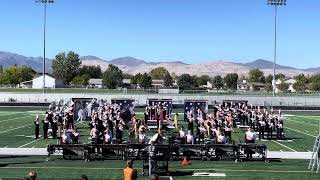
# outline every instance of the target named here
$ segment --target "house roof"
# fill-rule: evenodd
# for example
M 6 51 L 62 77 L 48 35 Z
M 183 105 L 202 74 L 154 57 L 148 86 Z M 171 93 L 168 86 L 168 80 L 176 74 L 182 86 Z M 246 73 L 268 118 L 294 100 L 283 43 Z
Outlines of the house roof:
M 102 85 L 102 79 L 89 79 L 89 84 L 93 85 L 92 84 L 98 85 Z
M 122 83 L 126 84 L 130 84 L 131 83 L 131 79 L 123 79 Z

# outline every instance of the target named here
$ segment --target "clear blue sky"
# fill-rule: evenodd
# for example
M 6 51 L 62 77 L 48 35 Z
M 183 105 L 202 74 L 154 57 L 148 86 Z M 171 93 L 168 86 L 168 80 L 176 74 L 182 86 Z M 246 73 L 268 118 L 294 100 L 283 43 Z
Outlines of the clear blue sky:
M 238 62 L 248 62 L 259 58 L 273 60 L 273 8 L 266 5 L 266 0 L 55 0 L 54 4 L 48 5 L 47 32 L 47 57 L 52 58 L 59 52 L 73 50 L 82 55 L 94 55 L 108 60 L 119 57 L 130 56 L 151 61 L 181 60 L 190 63 L 207 62 L 213 60 L 228 60 Z M 320 66 L 320 0 L 288 0 L 288 5 L 279 9 L 279 27 L 278 56 L 280 64 L 296 66 L 302 68 Z M 29 56 L 42 56 L 42 23 L 43 7 L 32 0 L 0 0 L 0 51 L 7 51 Z

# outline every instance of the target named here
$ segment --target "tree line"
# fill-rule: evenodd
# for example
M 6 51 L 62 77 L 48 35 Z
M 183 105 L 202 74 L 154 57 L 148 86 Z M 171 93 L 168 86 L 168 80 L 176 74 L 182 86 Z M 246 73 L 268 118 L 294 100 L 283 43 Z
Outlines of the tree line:
M 200 89 L 205 86 L 209 82 L 214 89 L 237 90 L 238 84 L 239 81 L 246 80 L 254 85 L 256 83 L 263 84 L 266 91 L 272 91 L 272 84 L 273 76 L 269 75 L 265 76 L 262 70 L 252 68 L 246 76 L 239 77 L 237 73 L 231 73 L 227 74 L 223 77 L 219 75 L 212 77 L 212 78 L 207 75 L 201 75 L 201 76 L 186 74 L 182 74 L 178 76 L 174 73 L 170 74 L 168 70 L 163 67 L 158 67 L 152 70 L 148 73 L 138 73 L 134 75 L 125 73 L 115 65 L 109 64 L 107 69 L 103 72 L 100 66 L 88 65 L 82 65 L 81 61 L 78 54 L 72 51 L 66 53 L 65 52 L 57 54 L 52 62 L 53 75 L 54 77 L 63 81 L 65 85 L 76 85 L 87 86 L 89 83 L 89 78 L 102 79 L 102 85 L 107 88 L 112 89 L 126 86 L 123 83 L 123 79 L 130 79 L 131 83 L 141 88 L 151 88 L 152 86 L 153 80 L 162 80 L 164 87 L 172 87 L 175 81 L 178 87 L 183 90 L 194 89 Z M 2 65 L 0 65 L 0 84 L 5 85 L 15 85 L 25 81 L 32 80 L 36 73 L 32 68 L 25 66 L 20 66 L 14 65 L 4 70 Z M 312 91 L 320 91 L 320 75 L 305 76 L 304 74 L 300 74 L 294 77 L 296 81 L 293 85 L 294 89 L 299 92 Z M 289 88 L 289 84 L 285 82 L 286 76 L 283 74 L 277 74 L 274 79 L 281 80 L 281 84 L 277 84 L 277 88 L 283 91 L 287 90 Z

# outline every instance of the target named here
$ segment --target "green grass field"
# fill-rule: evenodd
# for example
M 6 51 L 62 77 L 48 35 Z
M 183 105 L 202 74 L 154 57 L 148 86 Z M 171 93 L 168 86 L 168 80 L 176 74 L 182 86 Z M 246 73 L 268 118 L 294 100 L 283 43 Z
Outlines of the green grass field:
M 38 156 L 32 157 L 0 157 L 0 179 L 4 179 L 11 178 L 16 179 L 24 175 L 31 170 L 36 170 L 42 180 L 51 177 L 65 179 L 78 178 L 82 173 L 86 174 L 93 179 L 121 179 L 121 170 L 126 163 L 122 161 L 104 161 L 84 162 L 80 160 L 74 160 L 68 161 L 57 158 L 52 161 L 47 162 L 46 157 Z M 192 161 L 192 165 L 185 167 L 181 167 L 179 162 L 170 162 L 170 171 L 195 172 L 210 171 L 226 173 L 227 177 L 222 179 L 315 179 L 319 179 L 320 175 L 311 174 L 307 169 L 308 160 L 284 160 L 282 161 L 271 161 L 270 163 L 258 162 L 243 162 L 235 163 L 232 161 Z M 58 140 L 48 139 L 41 139 L 37 140 L 33 139 L 34 131 L 33 119 L 38 112 L 43 119 L 44 109 L 38 108 L 14 107 L 8 108 L 0 108 L 0 148 L 43 148 L 50 144 L 55 144 Z M 286 137 L 294 139 L 291 141 L 258 141 L 258 143 L 266 144 L 269 151 L 312 151 L 314 140 L 319 130 L 320 112 L 285 112 L 285 129 Z M 77 124 L 81 131 L 81 140 L 84 144 L 89 142 L 89 129 L 86 122 Z M 236 130 L 233 134 L 233 140 L 237 142 L 241 141 L 245 131 Z M 174 179 L 195 179 L 190 176 L 178 176 Z M 136 167 L 141 173 L 141 166 L 140 162 L 136 162 Z M 140 112 L 137 116 L 143 116 Z M 147 179 L 141 176 L 139 179 Z M 42 127 L 39 132 L 42 134 Z M 180 124 L 185 123 L 181 120 Z

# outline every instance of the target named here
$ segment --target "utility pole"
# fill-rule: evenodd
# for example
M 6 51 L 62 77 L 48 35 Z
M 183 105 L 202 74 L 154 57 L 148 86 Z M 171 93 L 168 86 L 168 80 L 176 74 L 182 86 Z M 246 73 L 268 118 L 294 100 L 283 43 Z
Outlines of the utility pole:
M 39 3 L 45 4 L 44 5 L 44 9 L 43 26 L 43 93 L 45 93 L 45 70 L 46 64 L 45 66 L 46 52 L 46 13 L 47 3 L 51 3 L 50 4 L 54 3 L 54 0 L 37 0 L 34 2 Z

